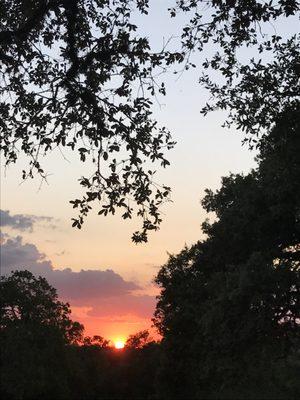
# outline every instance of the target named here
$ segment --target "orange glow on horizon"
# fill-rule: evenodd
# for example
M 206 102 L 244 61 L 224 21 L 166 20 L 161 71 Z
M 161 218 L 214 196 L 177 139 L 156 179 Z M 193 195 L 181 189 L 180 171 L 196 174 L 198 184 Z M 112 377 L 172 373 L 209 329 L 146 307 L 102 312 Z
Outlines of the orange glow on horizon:
M 117 318 L 108 316 L 101 318 L 95 317 L 88 314 L 92 307 L 71 306 L 72 312 L 72 319 L 83 324 L 85 329 L 84 334 L 86 336 L 91 336 L 98 335 L 103 337 L 111 342 L 113 347 L 115 347 L 115 342 L 119 340 L 125 342 L 129 336 L 143 330 L 149 330 L 152 337 L 156 340 L 160 339 L 159 335 L 155 330 L 151 328 L 151 322 L 150 318 L 145 318 L 137 317 L 131 314 L 127 314 Z

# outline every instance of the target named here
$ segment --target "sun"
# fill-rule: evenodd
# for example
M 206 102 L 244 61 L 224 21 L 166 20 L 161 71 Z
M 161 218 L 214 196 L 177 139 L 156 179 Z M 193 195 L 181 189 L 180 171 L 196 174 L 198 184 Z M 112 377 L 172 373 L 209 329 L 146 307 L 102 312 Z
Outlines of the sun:
M 117 349 L 123 349 L 125 345 L 125 341 L 123 339 L 119 339 L 114 342 L 116 350 Z

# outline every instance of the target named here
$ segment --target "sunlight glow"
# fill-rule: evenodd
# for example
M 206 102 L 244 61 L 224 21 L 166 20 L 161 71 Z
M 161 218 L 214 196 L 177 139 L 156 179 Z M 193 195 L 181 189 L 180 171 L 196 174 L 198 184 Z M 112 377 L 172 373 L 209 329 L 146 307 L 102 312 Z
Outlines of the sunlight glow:
M 123 349 L 125 345 L 125 341 L 123 339 L 119 339 L 114 342 L 115 344 L 115 348 L 118 349 Z

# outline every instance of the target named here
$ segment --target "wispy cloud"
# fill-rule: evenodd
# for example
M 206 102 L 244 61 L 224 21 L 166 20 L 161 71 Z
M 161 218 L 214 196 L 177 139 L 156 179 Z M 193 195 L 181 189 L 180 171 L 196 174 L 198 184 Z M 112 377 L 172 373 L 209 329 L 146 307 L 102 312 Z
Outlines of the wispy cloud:
M 52 217 L 46 216 L 41 216 L 22 214 L 17 214 L 11 215 L 9 210 L 0 210 L 0 227 L 8 227 L 16 230 L 23 231 L 32 231 L 35 224 L 40 223 L 45 223 L 50 224 L 51 228 L 55 228 L 54 220 Z

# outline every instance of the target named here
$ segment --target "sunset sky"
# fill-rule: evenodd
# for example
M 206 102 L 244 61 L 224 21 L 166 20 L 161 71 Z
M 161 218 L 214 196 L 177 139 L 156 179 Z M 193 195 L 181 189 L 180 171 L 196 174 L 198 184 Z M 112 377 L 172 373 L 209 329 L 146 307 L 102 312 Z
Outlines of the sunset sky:
M 89 166 L 81 163 L 77 154 L 64 152 L 64 158 L 58 150 L 41 162 L 48 173 L 48 184 L 40 182 L 39 178 L 23 182 L 20 174 L 27 161 L 22 156 L 16 165 L 5 168 L 1 158 L 1 208 L 2 242 L 1 261 L 2 273 L 15 269 L 25 268 L 44 276 L 57 288 L 60 298 L 71 303 L 74 318 L 86 326 L 86 334 L 103 336 L 110 340 L 124 339 L 130 334 L 151 326 L 151 319 L 155 305 L 155 297 L 158 292 L 152 281 L 160 266 L 167 261 L 168 253 L 178 253 L 185 244 L 189 245 L 202 238 L 201 225 L 207 216 L 200 204 L 205 188 L 217 189 L 220 185 L 220 178 L 230 172 L 247 172 L 255 165 L 254 156 L 246 147 L 241 145 L 242 135 L 233 129 L 229 131 L 220 127 L 227 116 L 219 111 L 204 117 L 198 112 L 207 99 L 207 93 L 197 84 L 200 68 L 179 76 L 169 73 L 163 78 L 167 88 L 167 96 L 160 98 L 161 105 L 154 104 L 154 117 L 171 131 L 178 145 L 167 156 L 171 164 L 166 170 L 159 170 L 157 180 L 172 187 L 172 202 L 164 206 L 164 218 L 160 231 L 151 234 L 148 243 L 136 245 L 131 242 L 131 234 L 139 228 L 140 220 L 124 221 L 117 215 L 113 217 L 100 217 L 95 210 L 90 214 L 81 230 L 73 229 L 70 221 L 76 214 L 68 202 L 82 193 L 77 179 L 89 170 Z M 148 17 L 136 17 L 136 23 L 144 28 L 139 32 L 149 37 L 155 48 L 159 49 L 166 38 L 178 35 L 183 22 L 180 18 L 171 21 L 167 14 L 167 1 L 152 1 L 154 7 Z

